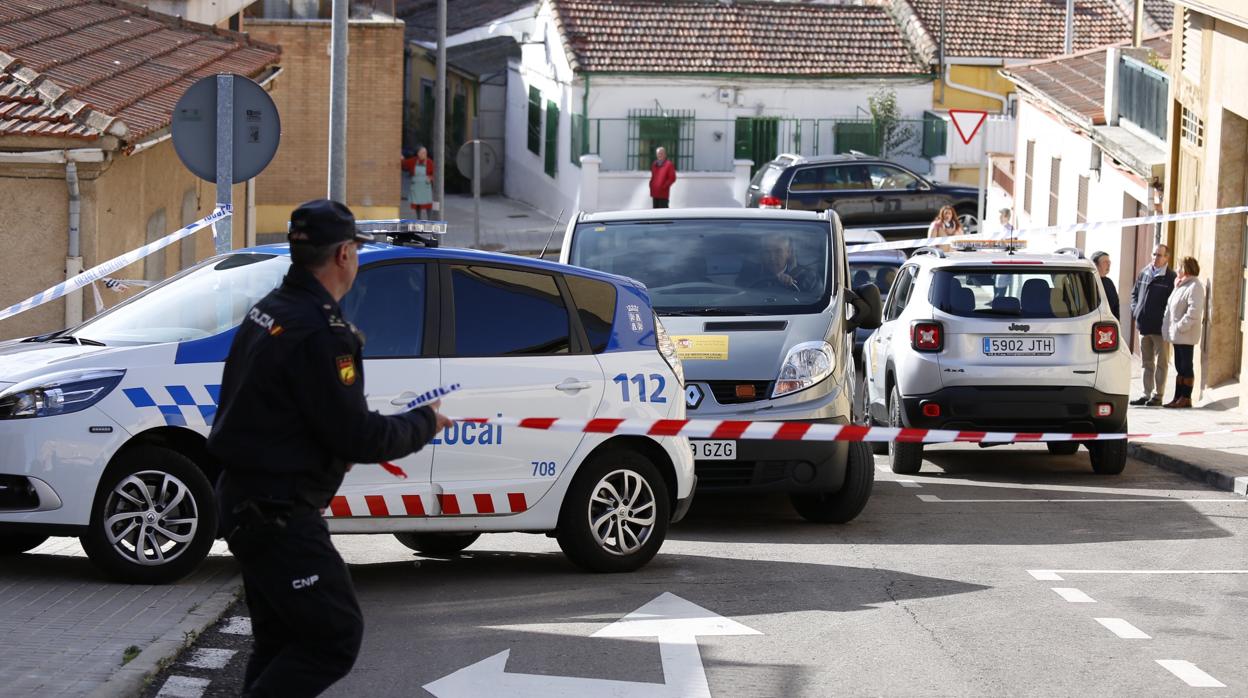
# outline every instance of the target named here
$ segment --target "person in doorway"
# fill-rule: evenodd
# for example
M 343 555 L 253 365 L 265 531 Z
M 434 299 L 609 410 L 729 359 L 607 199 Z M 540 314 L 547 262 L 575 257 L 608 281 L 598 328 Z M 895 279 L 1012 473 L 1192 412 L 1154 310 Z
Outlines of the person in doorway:
M 1188 256 L 1183 258 L 1179 266 L 1174 290 L 1169 297 L 1163 320 L 1162 335 L 1173 344 L 1176 375 L 1174 397 L 1171 402 L 1164 404 L 1166 408 L 1192 408 L 1191 396 L 1194 384 L 1194 349 L 1200 338 L 1205 304 L 1205 290 L 1199 278 L 1199 264 L 1194 257 Z
M 674 163 L 668 159 L 665 148 L 660 146 L 656 150 L 656 158 L 651 167 L 651 175 L 649 183 L 650 194 L 653 204 L 653 208 L 669 208 L 670 190 L 677 178 Z
M 952 206 L 946 205 L 939 210 L 938 214 L 929 227 L 928 234 L 928 238 L 959 236 L 963 234 L 964 230 L 962 225 L 955 210 Z
M 1092 254 L 1091 259 L 1097 269 L 1111 311 L 1116 319 L 1120 320 L 1120 299 L 1115 285 L 1109 274 L 1111 267 L 1111 260 L 1109 254 L 1103 251 L 1098 251 Z
M 409 204 L 413 214 L 416 218 L 424 220 L 430 219 L 433 200 L 433 190 L 434 164 L 428 155 L 427 149 L 422 146 L 417 151 L 415 155 L 404 159 L 402 163 L 402 169 L 410 176 L 408 191 Z
M 1176 274 L 1168 268 L 1169 250 L 1166 244 L 1157 244 L 1153 251 L 1153 261 L 1141 271 L 1136 280 L 1131 293 L 1131 314 L 1135 321 L 1140 338 L 1140 350 L 1143 367 L 1143 382 L 1144 394 L 1139 398 L 1130 402 L 1131 405 L 1161 406 L 1167 372 L 1168 344 L 1162 333 L 1162 323 L 1169 298 L 1174 289 Z

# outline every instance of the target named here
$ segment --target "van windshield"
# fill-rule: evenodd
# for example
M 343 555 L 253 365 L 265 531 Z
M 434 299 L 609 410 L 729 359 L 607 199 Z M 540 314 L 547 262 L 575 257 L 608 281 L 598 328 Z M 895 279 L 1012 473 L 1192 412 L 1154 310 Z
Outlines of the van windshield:
M 579 223 L 574 232 L 570 264 L 635 278 L 648 286 L 655 309 L 661 314 L 718 315 L 790 314 L 822 312 L 827 307 L 834 282 L 830 253 L 831 229 L 827 221 L 701 219 Z
M 950 268 L 937 270 L 934 274 L 930 299 L 934 306 L 947 313 L 967 317 L 1070 318 L 1089 314 L 1098 307 L 1099 301 L 1095 286 L 1097 280 L 1091 271 L 1016 267 Z

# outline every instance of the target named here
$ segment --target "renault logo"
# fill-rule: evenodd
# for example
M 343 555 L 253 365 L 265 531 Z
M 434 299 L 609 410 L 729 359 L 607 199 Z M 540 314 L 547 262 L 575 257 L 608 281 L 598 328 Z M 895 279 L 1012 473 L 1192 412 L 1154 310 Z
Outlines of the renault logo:
M 704 394 L 701 388 L 695 384 L 691 384 L 686 387 L 685 392 L 686 405 L 690 409 L 696 409 L 700 404 L 704 398 Z

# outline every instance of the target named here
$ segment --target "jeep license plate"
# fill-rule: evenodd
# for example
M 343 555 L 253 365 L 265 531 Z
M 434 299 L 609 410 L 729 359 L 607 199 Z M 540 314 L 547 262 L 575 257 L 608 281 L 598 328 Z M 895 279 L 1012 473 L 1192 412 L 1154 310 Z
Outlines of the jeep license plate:
M 1054 353 L 1055 339 L 1051 336 L 1007 336 L 1003 337 L 983 337 L 983 353 L 987 356 L 1049 356 Z
M 690 443 L 695 460 L 734 460 L 736 456 L 736 441 L 728 440 L 691 440 Z

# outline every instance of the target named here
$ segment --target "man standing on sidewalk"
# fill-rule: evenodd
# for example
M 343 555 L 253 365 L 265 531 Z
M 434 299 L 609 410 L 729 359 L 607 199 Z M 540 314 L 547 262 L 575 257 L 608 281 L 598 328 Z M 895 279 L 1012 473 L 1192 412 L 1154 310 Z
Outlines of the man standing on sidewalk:
M 676 180 L 676 173 L 674 164 L 668 159 L 665 148 L 660 146 L 656 150 L 656 159 L 652 164 L 649 186 L 654 208 L 669 208 L 670 188 Z
M 1140 336 L 1140 348 L 1143 367 L 1143 396 L 1130 402 L 1131 405 L 1161 406 L 1167 374 L 1168 345 L 1161 333 L 1163 318 L 1170 294 L 1174 290 L 1176 274 L 1168 267 L 1169 251 L 1167 245 L 1159 244 L 1153 250 L 1153 261 L 1141 271 L 1134 284 L 1131 295 L 1131 313 Z

